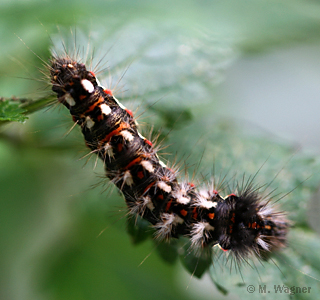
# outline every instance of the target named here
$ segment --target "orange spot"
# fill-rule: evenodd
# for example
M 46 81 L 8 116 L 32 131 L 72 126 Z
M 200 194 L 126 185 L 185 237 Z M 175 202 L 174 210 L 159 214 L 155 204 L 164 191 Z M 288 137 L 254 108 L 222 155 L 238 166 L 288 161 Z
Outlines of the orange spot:
M 100 141 L 100 147 L 104 142 L 108 142 L 114 135 L 118 135 L 123 129 L 126 129 L 130 127 L 130 125 L 126 123 L 121 123 L 118 128 L 109 133 L 107 136 Z
M 93 111 L 96 106 L 103 103 L 104 102 L 104 98 L 102 96 L 100 97 L 99 98 L 99 99 L 87 109 L 84 113 L 85 114 L 89 113 L 89 112 Z
M 271 226 L 270 225 L 266 225 L 264 228 L 268 230 L 271 230 Z
M 92 105 L 90 106 L 89 107 L 85 112 L 85 114 L 89 112 L 93 111 L 97 104 L 97 102 Z
M 123 148 L 123 144 L 121 143 L 117 144 L 118 153 L 119 152 L 121 152 Z
M 125 168 L 126 169 L 128 169 L 134 165 L 140 162 L 141 162 L 142 158 L 141 157 L 137 157 L 137 158 L 130 162 Z
M 208 216 L 211 220 L 214 219 L 215 214 L 213 213 L 209 213 Z
M 192 188 L 196 186 L 192 183 L 188 183 L 188 185 L 192 187 Z
M 74 85 L 74 83 L 75 82 L 71 81 L 69 83 L 70 86 Z
M 75 123 L 77 120 L 75 116 L 72 116 L 72 119 Z
M 187 211 L 183 209 L 180 211 L 180 212 L 182 216 L 186 217 L 187 213 Z
M 252 225 L 252 228 L 255 229 L 256 229 L 257 223 L 255 221 Z
M 165 197 L 161 194 L 156 197 L 160 200 L 163 200 L 164 198 Z
M 170 199 L 167 204 L 166 207 L 165 211 L 168 212 L 171 206 L 173 200 L 171 199 Z
M 193 219 L 197 219 L 198 215 L 197 208 L 195 207 L 192 212 L 192 215 Z
M 235 196 L 235 197 L 237 196 L 233 193 L 232 193 L 227 197 Z
M 230 250 L 221 248 L 221 250 L 225 252 L 229 251 Z
M 98 122 L 102 121 L 104 117 L 103 118 L 103 114 L 102 114 L 98 116 L 97 119 Z
M 112 96 L 113 95 L 111 90 L 109 89 L 104 89 L 104 92 L 107 94 Z
M 90 74 L 94 77 L 96 77 L 95 73 L 93 71 L 89 71 Z
M 251 223 L 248 223 L 248 228 L 251 228 Z
M 145 176 L 144 175 L 142 171 L 139 171 L 137 174 L 138 178 L 141 179 Z
M 126 108 L 125 110 L 132 118 L 133 116 L 133 115 L 132 111 Z
M 79 98 L 81 100 L 85 99 L 87 96 L 85 95 L 80 95 Z
M 152 147 L 153 146 L 152 142 L 146 139 L 144 139 L 145 143 L 146 143 Z
M 234 224 L 235 222 L 235 213 L 233 213 L 232 216 L 231 220 Z

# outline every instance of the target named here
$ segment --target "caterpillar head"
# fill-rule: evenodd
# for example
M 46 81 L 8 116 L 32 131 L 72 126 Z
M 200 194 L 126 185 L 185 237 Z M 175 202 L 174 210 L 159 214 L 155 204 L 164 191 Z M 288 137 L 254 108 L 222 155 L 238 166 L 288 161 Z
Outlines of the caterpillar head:
M 289 224 L 282 212 L 276 212 L 270 203 L 262 201 L 260 195 L 255 191 L 248 190 L 244 192 L 239 196 L 232 194 L 226 197 L 224 201 L 217 207 L 217 213 L 221 223 L 218 241 L 219 246 L 224 250 L 231 250 L 234 256 L 239 260 L 244 259 L 251 254 L 255 254 L 259 257 L 268 257 L 268 254 L 286 246 L 286 237 Z
M 91 94 L 94 90 L 97 85 L 97 82 L 94 73 L 87 70 L 85 65 L 77 62 L 68 57 L 58 58 L 52 57 L 51 60 L 50 76 L 52 85 L 52 89 L 58 96 L 60 102 L 69 106 L 74 106 L 77 102 L 83 99 L 78 99 L 79 95 L 85 97 Z

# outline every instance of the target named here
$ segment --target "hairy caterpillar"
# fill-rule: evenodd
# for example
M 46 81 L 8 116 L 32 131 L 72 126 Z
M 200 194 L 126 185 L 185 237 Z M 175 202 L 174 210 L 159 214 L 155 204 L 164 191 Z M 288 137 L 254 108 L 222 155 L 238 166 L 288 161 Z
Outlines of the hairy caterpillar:
M 104 235 L 98 235 L 102 228 L 106 228 L 106 223 L 112 221 L 107 211 L 99 209 L 99 216 L 102 220 L 100 224 L 96 215 L 92 216 L 93 220 L 89 225 L 82 220 L 79 224 L 82 226 L 79 230 L 80 235 L 84 237 L 83 229 L 89 229 L 88 237 L 91 241 L 88 246 L 93 249 L 93 257 L 86 256 L 83 258 L 88 264 L 85 268 L 85 273 L 89 267 L 93 269 L 96 273 L 94 259 L 102 266 L 108 266 L 102 268 L 111 274 L 111 278 L 115 275 L 112 266 L 113 261 L 117 262 L 115 269 L 120 268 L 119 264 L 124 264 L 126 269 L 129 261 L 133 266 L 133 274 L 140 273 L 146 270 L 153 260 L 158 260 L 157 255 L 152 255 L 137 272 L 137 267 L 144 259 L 150 256 L 144 251 L 148 251 L 148 246 L 153 243 L 157 246 L 153 246 L 151 252 L 156 251 L 167 262 L 171 263 L 176 262 L 175 267 L 170 269 L 176 270 L 180 267 L 179 262 L 181 262 L 188 271 L 193 274 L 192 277 L 200 277 L 204 275 L 203 282 L 210 276 L 211 280 L 208 285 L 212 289 L 212 283 L 219 287 L 223 287 L 228 293 L 245 293 L 245 299 L 249 293 L 243 283 L 253 284 L 258 280 L 257 284 L 267 281 L 267 286 L 284 282 L 286 284 L 300 286 L 304 281 L 310 279 L 303 275 L 310 272 L 306 261 L 300 258 L 306 253 L 307 246 L 313 252 L 315 251 L 314 244 L 309 240 L 305 241 L 302 237 L 306 237 L 306 231 L 301 229 L 299 235 L 296 228 L 291 229 L 287 242 L 289 246 L 286 250 L 277 255 L 273 255 L 269 261 L 271 263 L 261 263 L 256 260 L 247 260 L 251 254 L 255 255 L 255 252 L 249 249 L 248 253 L 239 252 L 237 257 L 232 250 L 226 251 L 222 251 L 217 247 L 212 248 L 213 244 L 205 246 L 194 244 L 190 238 L 191 230 L 185 234 L 179 232 L 176 236 L 168 237 L 171 243 L 159 243 L 156 239 L 147 241 L 142 247 L 136 247 L 131 250 L 130 239 L 136 244 L 146 240 L 157 228 L 149 222 L 136 216 L 143 211 L 138 203 L 132 201 L 129 210 L 127 210 L 132 217 L 127 220 L 127 228 L 129 235 L 126 236 L 123 229 L 119 231 L 119 224 L 115 225 L 116 234 L 111 236 L 109 234 L 112 230 L 103 231 Z M 277 196 L 279 189 L 289 191 L 293 190 L 297 185 L 302 186 L 299 182 L 302 182 L 307 176 L 304 172 L 294 173 L 288 168 L 289 172 L 279 170 L 278 160 L 273 160 L 273 156 L 268 158 L 267 162 L 268 168 L 259 169 L 254 163 L 261 161 L 261 157 L 265 158 L 270 153 L 269 146 L 273 142 L 269 139 L 266 139 L 265 143 L 258 143 L 259 148 L 255 148 L 251 140 L 241 135 L 238 136 L 238 130 L 234 136 L 228 131 L 222 131 L 221 126 L 212 126 L 213 134 L 210 129 L 210 136 L 204 140 L 203 137 L 198 143 L 198 133 L 202 134 L 202 127 L 205 132 L 207 121 L 201 117 L 196 130 L 192 128 L 194 124 L 188 125 L 178 130 L 174 130 L 170 136 L 169 143 L 175 145 L 181 148 L 178 153 L 184 152 L 189 154 L 190 150 L 196 152 L 196 161 L 205 164 L 202 168 L 195 167 L 204 172 L 196 176 L 200 179 L 192 180 L 196 187 L 192 187 L 197 194 L 196 186 L 201 190 L 205 197 L 208 190 L 211 191 L 216 190 L 219 195 L 228 195 L 232 193 L 236 195 L 244 195 L 246 191 L 248 196 L 252 192 L 257 196 L 257 204 L 263 204 L 271 201 L 266 205 L 270 206 L 278 200 L 284 198 L 281 196 Z M 75 50 L 69 46 L 64 47 L 58 54 L 56 45 L 52 50 L 55 54 L 51 62 L 47 63 L 48 60 L 42 61 L 46 67 L 45 73 L 47 77 L 51 76 L 52 67 L 51 63 L 55 60 L 59 62 L 62 68 L 62 64 L 71 61 L 75 66 L 79 66 L 81 62 L 86 61 L 86 68 L 84 72 L 92 70 L 97 74 L 95 62 L 93 68 L 88 67 L 95 58 L 81 59 L 78 51 L 79 47 Z M 301 188 L 297 188 L 291 196 L 281 201 L 289 215 L 291 220 L 299 227 L 299 219 L 295 217 L 297 213 L 302 214 L 301 205 L 305 205 L 307 197 Z M 190 280 L 190 275 L 186 273 L 184 279 L 182 275 L 184 270 L 180 270 L 179 276 L 175 276 L 181 283 L 182 289 L 185 290 L 187 283 L 189 287 L 188 294 L 191 294 L 189 283 L 196 284 L 196 291 L 202 288 L 199 280 Z M 72 272 L 73 268 L 69 263 L 77 260 L 77 256 L 61 255 L 55 264 L 63 264 L 65 269 Z M 67 175 L 64 171 L 61 175 L 65 176 L 64 182 L 68 180 L 79 182 L 78 176 L 83 177 L 83 172 L 75 173 L 77 169 L 74 169 L 72 173 Z M 157 275 L 161 274 L 161 268 L 167 265 L 160 261 L 157 270 L 154 266 L 151 272 L 155 276 L 149 276 L 153 280 L 157 280 Z M 242 172 L 251 173 L 257 171 L 253 178 L 245 176 L 242 180 L 237 181 L 238 176 L 233 174 L 236 172 Z M 156 111 L 156 117 L 159 117 L 157 109 L 157 105 L 153 105 L 156 100 L 148 95 L 147 102 L 152 103 L 151 110 L 152 115 Z M 218 181 L 208 182 L 204 188 L 202 182 L 206 182 L 206 171 L 218 178 Z M 205 106 L 200 102 L 202 97 L 200 94 L 197 98 L 190 99 L 197 99 L 195 105 L 203 110 L 207 110 L 211 106 Z M 134 64 L 126 75 L 130 79 L 130 72 L 133 83 L 137 75 L 137 71 L 132 72 L 135 66 Z M 70 152 L 72 156 L 75 151 L 75 146 L 80 143 L 81 144 L 82 137 L 80 137 L 80 142 L 75 143 L 70 143 Z M 98 161 L 97 149 L 92 148 L 92 151 L 83 157 L 96 156 L 96 161 Z M 195 142 L 198 144 L 206 142 L 206 151 L 201 154 L 203 147 L 194 147 Z M 104 199 L 99 203 L 110 208 L 110 201 L 114 201 L 111 199 Z M 272 252 L 261 249 L 259 252 L 258 259 Z M 68 195 L 76 195 L 80 192 L 82 194 L 83 189 L 78 187 Z M 101 243 L 101 255 L 96 257 L 97 243 Z M 292 255 L 292 251 L 301 244 L 301 251 L 297 254 Z M 53 84 L 57 87 L 63 87 L 66 82 L 60 81 Z M 81 252 L 86 250 L 82 244 L 78 244 L 76 249 Z M 260 183 L 269 182 L 265 185 L 260 185 L 260 191 L 258 185 L 253 184 L 253 180 Z M 269 191 L 278 188 L 277 193 L 267 194 L 265 188 Z M 176 167 L 171 167 L 175 176 L 178 177 L 178 172 Z M 124 202 L 117 199 L 121 206 L 121 213 L 123 216 L 123 210 Z M 77 201 L 74 208 L 71 211 L 72 213 L 79 208 L 79 202 Z M 114 209 L 118 204 L 113 203 L 111 216 L 115 215 Z M 140 253 L 139 259 L 135 260 L 133 252 Z M 113 186 L 112 182 L 108 181 L 104 174 L 102 182 L 108 182 Z M 127 278 L 121 281 L 125 284 L 133 280 Z M 207 296 L 212 297 L 211 291 L 203 291 Z M 57 159 L 65 165 L 59 152 Z M 280 164 L 283 169 L 283 160 L 288 156 L 282 156 Z M 226 170 L 226 166 L 230 165 L 230 161 L 232 164 L 232 170 Z M 74 124 L 71 129 L 78 128 L 79 121 Z M 185 102 L 177 103 L 182 110 Z M 285 154 L 288 155 L 292 153 L 292 149 L 288 149 Z M 312 282 L 307 286 L 312 286 L 312 291 L 316 284 Z M 76 72 L 69 74 L 72 81 Z M 89 179 L 86 175 L 84 179 L 87 186 Z M 99 275 L 102 280 L 106 280 L 106 275 Z M 112 92 L 106 90 L 106 94 L 112 97 Z M 47 139 L 52 140 L 51 134 L 46 134 Z M 301 164 L 301 170 L 305 170 L 306 164 Z M 233 272 L 228 271 L 228 265 L 234 269 Z M 70 136 L 67 141 L 62 142 L 64 146 L 70 140 Z M 225 179 L 224 174 L 233 173 Z M 111 72 L 114 76 L 114 69 L 111 64 Z M 156 144 L 155 148 L 154 153 L 160 148 Z M 287 237 L 283 236 L 282 242 L 286 242 Z M 153 121 L 148 123 L 157 124 L 157 120 L 152 120 Z M 223 150 L 226 156 L 220 154 L 221 149 Z M 60 126 L 61 121 L 53 123 Z M 318 274 L 311 273 L 317 278 L 319 278 Z M 223 138 L 218 138 L 221 131 Z M 291 179 L 291 186 L 286 183 Z M 66 194 L 63 189 L 61 189 L 62 195 Z M 258 151 L 264 149 L 263 155 Z M 283 214 L 279 213 L 279 216 L 284 219 Z M 156 68 L 153 74 L 160 71 Z M 165 128 L 171 128 L 170 125 L 165 125 Z M 97 202 L 97 194 L 93 199 Z M 104 260 L 108 261 L 107 264 L 103 265 Z M 130 91 L 135 90 L 130 85 Z M 212 112 L 207 116 L 212 118 Z M 239 269 L 239 263 L 244 262 Z M 113 85 L 107 84 L 108 89 Z M 147 86 L 143 79 L 143 86 Z M 179 117 L 180 110 L 178 110 L 177 117 Z M 315 174 L 315 170 L 308 171 Z M 86 196 L 85 201 L 91 199 Z M 75 236 L 73 232 L 71 242 Z M 299 272 L 292 272 L 293 268 Z M 160 286 L 167 286 L 167 285 L 160 283 Z M 117 69 L 120 64 L 116 62 Z M 183 101 L 189 99 L 182 97 Z M 216 160 L 211 153 L 219 159 Z M 123 247 L 125 242 L 127 242 L 127 246 Z M 116 247 L 120 247 L 120 249 L 115 251 Z M 162 94 L 164 89 L 161 89 L 160 94 Z M 65 128 L 60 135 L 65 133 Z M 112 285 L 108 284 L 107 290 Z M 113 173 L 115 175 L 119 177 L 118 173 Z M 75 70 L 79 72 L 80 67 Z M 148 133 L 143 135 L 149 137 Z M 175 152 L 170 149 L 171 154 Z M 66 70 L 67 65 L 62 69 Z M 125 105 L 131 108 L 130 104 Z M 161 127 L 164 124 L 162 119 Z M 258 284 L 255 289 L 258 291 Z M 87 75 L 82 75 L 85 79 Z M 104 89 L 98 82 L 96 83 Z M 136 126 L 134 121 L 132 126 Z M 148 138 L 154 143 L 152 138 Z M 172 166 L 168 162 L 167 166 Z M 283 195 L 282 190 L 279 195 Z M 169 252 L 168 256 L 164 252 Z M 142 76 L 146 73 L 141 72 Z M 171 280 L 172 284 L 176 282 Z M 143 101 L 143 93 L 142 96 L 141 100 Z M 276 177 L 277 180 L 271 179 Z M 194 220 L 188 219 L 189 222 Z M 139 91 L 143 90 L 139 87 Z M 125 97 L 122 101 L 126 101 Z M 214 116 L 213 120 L 218 116 Z M 267 173 L 265 177 L 263 173 Z M 207 256 L 211 254 L 211 258 Z M 77 277 L 76 273 L 73 277 Z M 58 40 L 61 41 L 61 36 Z M 132 132 L 130 127 L 129 132 Z M 186 182 L 190 181 L 187 178 Z M 56 270 L 56 265 L 53 270 Z M 206 270 L 209 273 L 205 274 Z M 264 276 L 261 279 L 260 275 Z M 94 290 L 97 287 L 93 286 Z M 297 157 L 295 154 L 295 161 Z M 290 256 L 287 257 L 288 252 Z M 117 220 L 121 219 L 116 217 Z M 112 57 L 116 56 L 112 54 Z M 252 157 L 253 153 L 255 157 Z
M 88 70 L 85 65 L 67 55 L 62 57 L 53 54 L 49 66 L 52 89 L 57 95 L 58 101 L 69 109 L 74 122 L 80 126 L 88 147 L 101 158 L 105 167 L 106 175 L 117 187 L 123 194 L 130 214 L 139 216 L 151 223 L 155 231 L 155 238 L 161 240 L 168 240 L 185 236 L 189 238 L 193 249 L 199 252 L 206 251 L 217 244 L 222 250 L 231 252 L 238 261 L 245 260 L 252 254 L 258 257 L 264 257 L 286 245 L 286 237 L 289 225 L 283 213 L 275 211 L 269 200 L 262 197 L 250 180 L 239 192 L 222 197 L 212 183 L 210 188 L 204 189 L 195 187 L 192 183 L 178 181 L 177 172 L 169 168 L 158 158 L 155 147 L 138 132 L 137 124 L 131 111 L 126 108 L 113 96 L 111 91 L 102 87 L 99 83 L 94 73 Z

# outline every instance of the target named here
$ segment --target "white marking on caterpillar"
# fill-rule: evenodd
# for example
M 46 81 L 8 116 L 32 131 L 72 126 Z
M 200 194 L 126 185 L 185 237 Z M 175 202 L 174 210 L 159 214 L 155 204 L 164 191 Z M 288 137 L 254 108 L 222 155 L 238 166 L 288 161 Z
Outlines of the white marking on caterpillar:
M 259 237 L 256 239 L 256 243 L 260 245 L 263 249 L 268 251 L 269 250 L 269 246 L 267 242 L 266 242 L 262 239 L 264 236 L 261 236 L 262 238 Z
M 104 103 L 100 105 L 100 107 L 102 114 L 106 115 L 106 116 L 110 114 L 111 112 L 111 108 L 106 104 Z
M 175 218 L 174 214 L 163 213 L 161 216 L 161 221 L 155 224 L 154 227 L 157 231 L 156 234 L 156 238 L 160 240 L 166 239 L 170 238 L 172 230 L 172 226 L 175 219 Z
M 192 200 L 188 197 L 186 197 L 186 191 L 184 189 L 180 189 L 178 190 L 173 192 L 172 194 L 174 198 L 176 198 L 178 203 L 186 205 L 187 204 Z
M 166 168 L 167 167 L 165 163 L 163 161 L 159 160 L 159 164 L 164 168 Z
M 82 79 L 81 82 L 82 87 L 89 93 L 91 94 L 94 90 L 94 86 L 93 85 L 90 81 L 86 79 Z
M 142 160 L 144 161 L 140 161 L 142 162 L 140 163 L 144 168 L 145 169 L 150 173 L 153 173 L 154 171 L 154 170 L 153 166 L 151 162 L 146 160 Z
M 147 197 L 142 197 L 138 199 L 137 200 L 137 201 L 130 202 L 128 203 L 129 213 L 135 215 L 133 214 L 138 214 L 142 216 L 143 216 L 144 213 L 146 208 L 148 208 L 151 212 L 155 208 L 149 196 L 145 196 Z
M 138 130 L 138 134 L 141 139 L 146 140 L 146 139 Z M 137 121 L 136 123 L 135 121 L 136 125 L 138 125 Z
M 98 86 L 100 86 L 104 91 L 105 89 L 105 88 L 100 82 L 96 76 L 95 78 Z
M 157 231 L 155 237 L 160 240 L 169 239 L 171 236 L 172 228 L 173 226 L 178 224 L 182 224 L 184 221 L 182 218 L 177 215 L 176 216 L 173 212 L 172 214 L 166 213 L 164 213 L 160 215 L 161 221 L 155 224 L 154 227 Z
M 130 132 L 126 130 L 122 130 L 120 134 L 121 136 L 122 134 L 123 138 L 131 142 L 131 140 L 132 142 L 134 138 L 133 136 Z
M 204 222 L 199 222 L 194 224 L 190 233 L 191 237 L 191 241 L 192 245 L 198 247 L 196 248 L 202 247 L 202 243 L 203 239 L 207 236 L 209 236 L 210 232 L 214 230 L 214 227 L 209 224 L 210 223 Z
M 148 196 L 142 198 L 144 202 L 143 201 L 143 205 L 147 207 L 150 211 L 153 211 L 155 207 L 154 206 L 150 197 Z
M 199 193 L 199 194 L 195 199 L 194 205 L 197 206 L 202 207 L 208 209 L 213 208 L 211 207 L 215 207 L 217 206 L 217 202 L 213 202 L 208 200 L 207 198 L 203 197 L 203 193 Z
M 210 199 L 210 196 L 207 190 L 201 189 L 199 190 L 199 194 L 202 198 L 209 199 Z
M 125 170 L 123 177 L 123 181 L 126 185 L 131 186 L 133 185 L 133 179 L 131 174 L 129 170 L 127 170 L 126 172 Z
M 177 224 L 183 224 L 184 222 L 184 218 L 183 220 L 180 216 L 176 215 L 175 216 L 174 222 L 175 226 Z
M 95 125 L 95 123 L 88 115 L 86 118 L 86 126 L 89 130 L 90 129 Z
M 171 190 L 171 186 L 167 185 L 165 182 L 161 181 L 160 180 L 157 184 L 157 185 L 159 188 L 167 193 L 170 193 L 172 189 Z
M 64 97 L 64 99 L 70 106 L 74 106 L 76 103 L 72 96 L 68 93 L 66 93 Z
M 259 215 L 264 218 L 264 217 L 272 215 L 272 214 L 274 211 L 272 207 L 273 206 L 267 205 L 262 206 L 259 210 L 258 213 L 258 215 Z
M 111 158 L 112 157 L 113 159 L 114 155 L 114 154 L 112 146 L 111 147 L 110 143 L 106 143 L 104 146 L 104 150 L 105 150 L 107 155 Z

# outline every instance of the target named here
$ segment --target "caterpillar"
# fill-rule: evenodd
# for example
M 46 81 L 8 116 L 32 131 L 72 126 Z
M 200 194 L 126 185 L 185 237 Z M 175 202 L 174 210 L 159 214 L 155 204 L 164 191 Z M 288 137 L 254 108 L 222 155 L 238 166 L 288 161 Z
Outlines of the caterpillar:
M 168 241 L 182 237 L 186 237 L 190 240 L 191 248 L 200 253 L 208 251 L 214 246 L 218 246 L 224 251 L 228 251 L 239 261 L 246 261 L 248 257 L 255 256 L 259 258 L 269 257 L 269 254 L 286 246 L 286 240 L 289 224 L 283 212 L 277 211 L 269 201 L 260 195 L 259 191 L 250 180 L 238 193 L 232 193 L 224 197 L 220 195 L 213 183 L 208 184 L 209 188 L 200 188 L 189 182 L 178 181 L 178 172 L 169 167 L 159 159 L 156 147 L 147 139 L 140 134 L 132 112 L 120 103 L 114 96 L 112 92 L 101 85 L 93 72 L 87 69 L 86 65 L 67 55 L 61 56 L 53 54 L 49 62 L 50 78 L 53 92 L 57 95 L 58 101 L 69 110 L 73 120 L 81 128 L 87 147 L 103 161 L 106 175 L 122 194 L 126 203 L 129 215 L 138 216 L 148 221 L 154 229 L 154 238 L 161 241 Z

